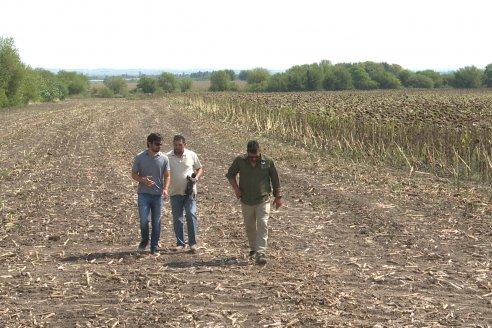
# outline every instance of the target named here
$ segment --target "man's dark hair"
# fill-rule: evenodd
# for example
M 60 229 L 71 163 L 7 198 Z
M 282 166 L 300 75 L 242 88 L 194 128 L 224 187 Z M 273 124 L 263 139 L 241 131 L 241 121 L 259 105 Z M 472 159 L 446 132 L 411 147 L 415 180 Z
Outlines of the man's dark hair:
M 175 135 L 173 138 L 173 142 L 180 141 L 182 141 L 184 144 L 186 141 L 186 140 L 184 136 L 180 135 Z
M 159 142 L 163 141 L 162 140 L 162 136 L 158 133 L 155 132 L 148 135 L 147 140 L 147 145 L 148 147 L 150 143 Z
M 250 140 L 247 144 L 247 152 L 250 153 L 258 153 L 260 151 L 260 147 L 258 142 L 255 140 Z

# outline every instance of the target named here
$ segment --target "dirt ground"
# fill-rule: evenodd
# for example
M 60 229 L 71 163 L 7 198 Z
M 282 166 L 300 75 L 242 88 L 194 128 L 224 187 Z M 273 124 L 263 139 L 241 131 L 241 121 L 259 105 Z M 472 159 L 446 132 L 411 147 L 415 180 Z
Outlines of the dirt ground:
M 492 205 L 488 189 L 447 180 L 420 172 L 397 171 L 325 158 L 277 140 L 266 139 L 242 128 L 208 120 L 199 114 L 178 108 L 168 99 L 126 100 L 97 100 L 90 99 L 29 106 L 0 113 L 0 327 L 492 327 Z M 199 183 L 199 253 L 175 252 L 169 203 L 164 206 L 161 241 L 163 249 L 158 256 L 137 252 L 139 233 L 135 185 L 130 176 L 132 157 L 145 147 L 145 137 L 154 130 L 162 133 L 168 141 L 164 150 L 171 149 L 172 136 L 179 132 L 188 138 L 188 146 L 197 152 L 204 166 L 205 176 Z M 285 196 L 285 205 L 270 215 L 268 263 L 262 268 L 247 257 L 248 249 L 238 203 L 224 175 L 234 156 L 243 152 L 247 141 L 253 138 L 258 139 L 266 152 L 276 160 Z

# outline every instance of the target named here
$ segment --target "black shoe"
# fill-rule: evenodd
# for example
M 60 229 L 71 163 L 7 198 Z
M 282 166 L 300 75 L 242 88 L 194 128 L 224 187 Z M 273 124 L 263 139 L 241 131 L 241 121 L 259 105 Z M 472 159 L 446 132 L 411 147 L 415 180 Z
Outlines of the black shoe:
M 256 260 L 256 264 L 261 265 L 265 265 L 267 262 L 266 256 L 265 255 L 260 253 L 260 254 L 257 255 Z
M 251 257 L 255 256 L 256 252 L 257 251 L 251 250 L 249 253 L 249 257 Z
M 151 248 L 151 249 L 150 253 L 153 254 L 159 253 L 160 249 L 159 251 L 159 248 L 155 247 L 157 248 Z
M 138 251 L 144 251 L 146 248 L 148 244 L 148 240 L 147 242 L 141 241 L 138 247 Z

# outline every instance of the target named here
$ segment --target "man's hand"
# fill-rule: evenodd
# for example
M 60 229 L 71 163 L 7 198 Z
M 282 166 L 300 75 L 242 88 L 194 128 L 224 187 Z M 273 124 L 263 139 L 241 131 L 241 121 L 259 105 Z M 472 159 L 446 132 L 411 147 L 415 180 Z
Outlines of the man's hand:
M 238 188 L 234 190 L 235 192 L 235 196 L 236 194 L 237 199 L 240 199 L 242 195 L 240 189 Z
M 282 206 L 283 202 L 281 195 L 280 197 L 275 197 L 275 198 L 272 204 L 273 205 L 275 206 L 275 209 L 277 209 Z
M 169 191 L 168 190 L 164 190 L 163 193 L 163 199 L 168 199 L 169 195 Z
M 142 183 L 148 187 L 150 188 L 151 187 L 155 185 L 155 183 L 152 179 L 152 176 L 145 176 L 141 178 L 141 183 Z

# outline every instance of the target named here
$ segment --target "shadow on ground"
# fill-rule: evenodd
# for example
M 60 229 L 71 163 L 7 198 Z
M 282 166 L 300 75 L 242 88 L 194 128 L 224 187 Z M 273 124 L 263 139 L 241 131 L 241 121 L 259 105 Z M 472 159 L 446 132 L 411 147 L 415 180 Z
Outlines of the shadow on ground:
M 212 260 L 208 261 L 190 261 L 170 262 L 166 264 L 169 268 L 180 268 L 201 267 L 214 267 L 234 265 L 237 266 L 246 266 L 249 264 L 244 261 L 240 261 L 234 257 L 228 257 L 228 258 Z

